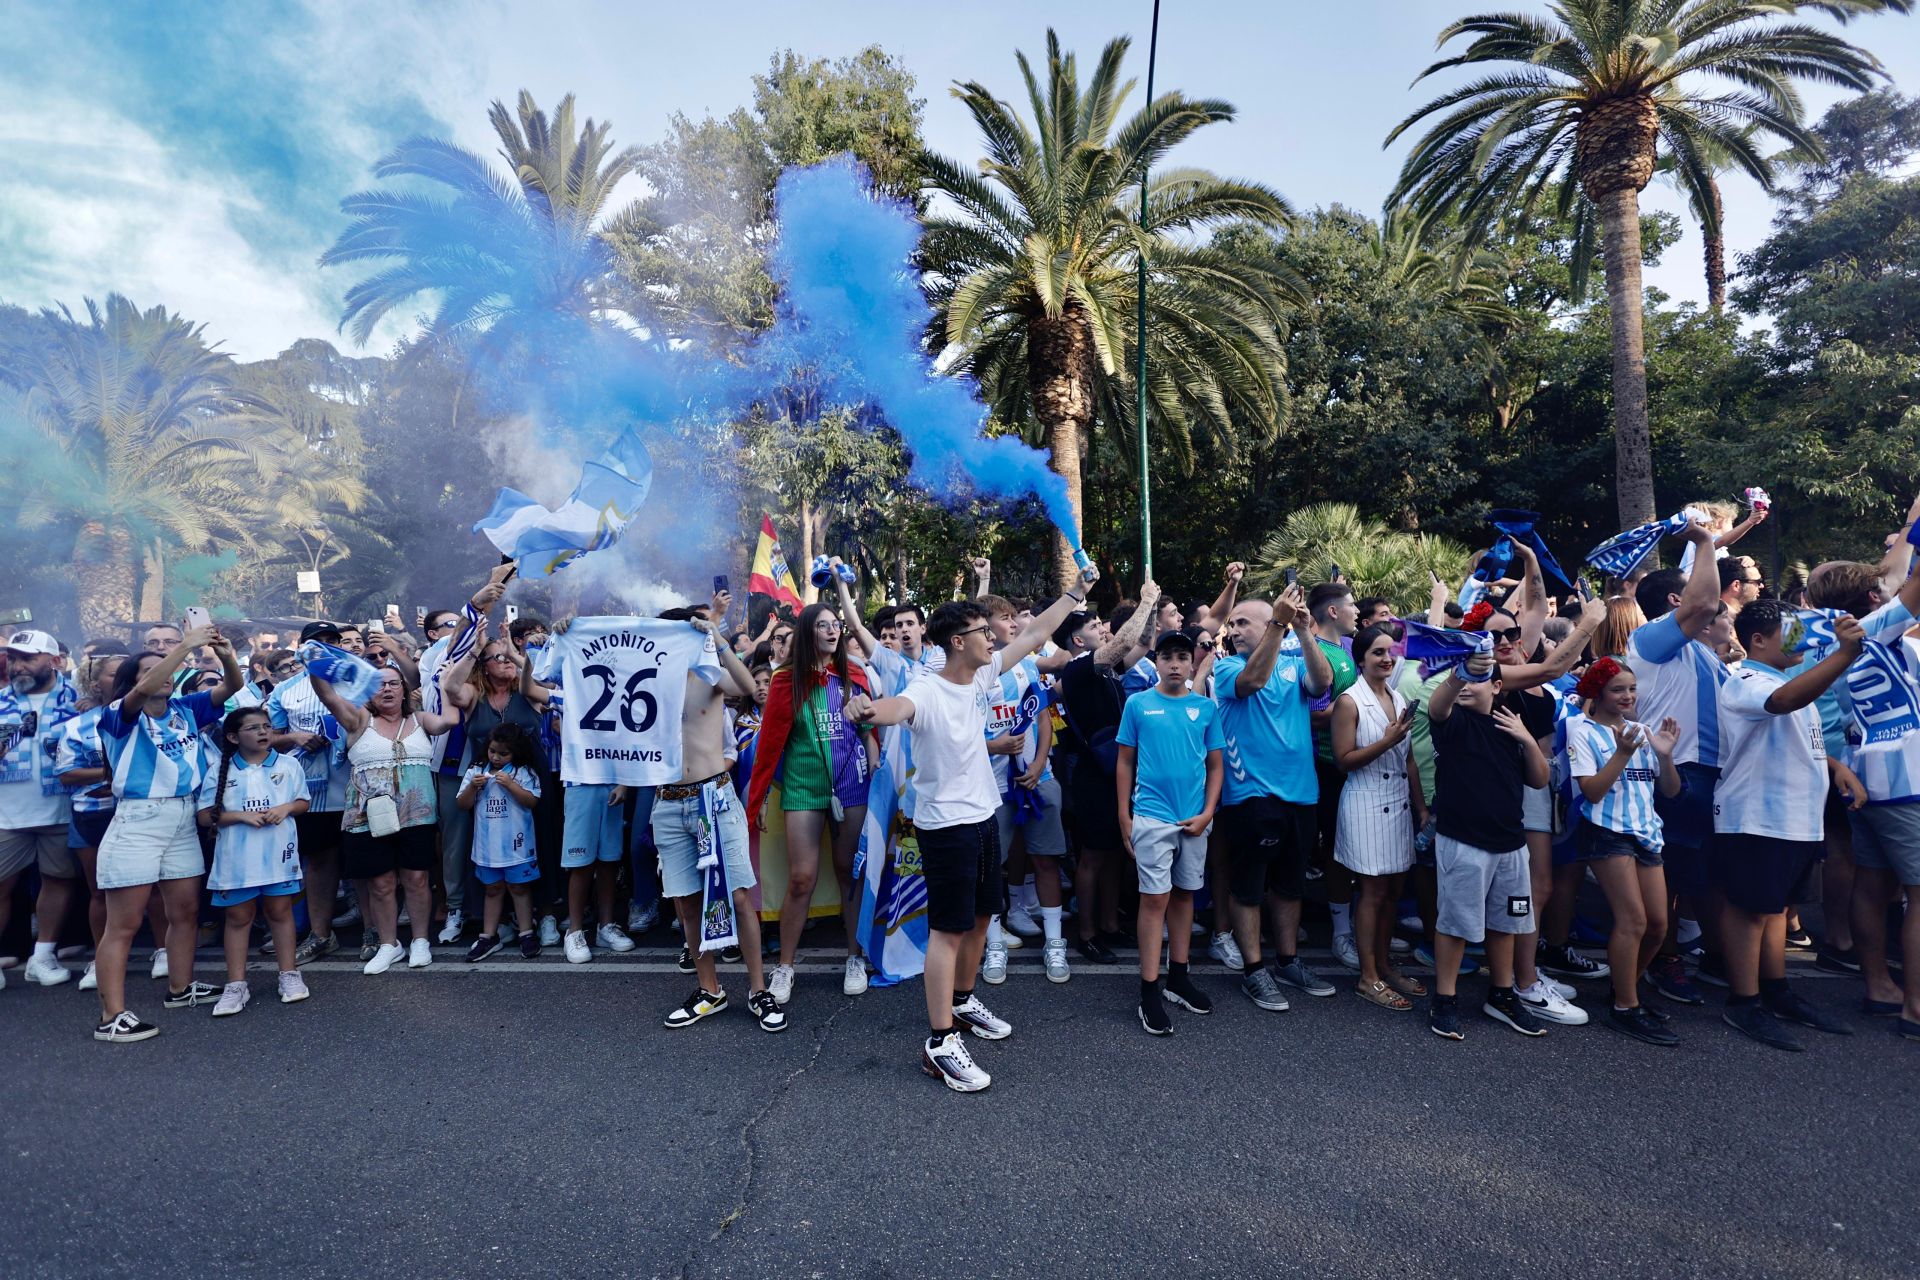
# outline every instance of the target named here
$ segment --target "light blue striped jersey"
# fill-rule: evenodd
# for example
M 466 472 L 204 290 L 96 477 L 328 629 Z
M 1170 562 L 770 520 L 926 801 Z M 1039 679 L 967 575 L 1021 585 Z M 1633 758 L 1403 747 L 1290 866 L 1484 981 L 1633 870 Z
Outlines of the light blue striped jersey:
M 1578 793 L 1580 811 L 1586 820 L 1602 828 L 1632 836 L 1650 851 L 1659 852 L 1664 846 L 1663 825 L 1654 807 L 1661 767 L 1656 752 L 1644 742 L 1631 756 L 1610 790 L 1597 802 L 1585 800 L 1584 793 Z M 1571 777 L 1576 779 L 1598 775 L 1617 750 L 1613 731 L 1582 714 L 1574 714 L 1565 723 Z
M 1688 763 L 1717 767 L 1722 763 L 1722 739 L 1717 695 L 1730 673 L 1709 645 L 1685 637 L 1673 612 L 1635 629 L 1629 640 L 1625 665 L 1636 674 L 1638 693 L 1637 711 L 1645 723 L 1658 724 L 1670 716 L 1681 726 L 1673 758 L 1676 765 Z
M 165 715 L 158 718 L 138 713 L 130 723 L 122 716 L 119 702 L 104 706 L 98 723 L 102 747 L 111 766 L 114 794 L 119 800 L 188 797 L 196 795 L 205 773 L 200 732 L 220 719 L 220 711 L 207 693 L 170 697 Z
M 1828 788 L 1825 747 L 1818 714 L 1811 705 L 1785 715 L 1766 710 L 1767 699 L 1787 682 L 1788 674 L 1750 659 L 1721 687 L 1718 700 L 1723 741 L 1719 779 L 1714 791 L 1715 833 L 1739 833 L 1809 843 L 1823 839 L 1823 817 Z
M 263 887 L 301 879 L 296 823 L 291 816 L 278 824 L 258 827 L 240 824 L 218 827 L 212 866 L 206 883 L 209 891 Z M 309 797 L 304 772 L 294 757 L 270 750 L 264 761 L 251 766 L 237 751 L 228 767 L 224 793 L 218 797 L 222 812 L 250 811 L 260 812 Z M 210 763 L 195 806 L 203 811 L 214 808 L 221 767 L 217 758 Z
M 56 771 L 61 774 L 80 769 L 105 768 L 107 763 L 99 732 L 99 721 L 103 708 L 95 707 L 81 713 L 64 726 L 56 757 Z M 116 806 L 110 783 L 92 784 L 72 790 L 71 803 L 73 812 L 111 812 Z M 107 792 L 103 796 L 92 793 L 103 789 Z

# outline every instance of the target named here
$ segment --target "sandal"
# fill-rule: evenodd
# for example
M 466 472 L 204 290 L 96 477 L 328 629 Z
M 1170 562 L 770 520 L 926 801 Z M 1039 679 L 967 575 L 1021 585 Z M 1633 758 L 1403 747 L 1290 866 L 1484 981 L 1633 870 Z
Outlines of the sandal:
M 1402 974 L 1397 971 L 1389 971 L 1383 981 L 1395 991 L 1408 997 L 1423 997 L 1428 994 L 1427 989 L 1419 980 Z
M 1377 979 L 1371 983 L 1361 983 L 1357 985 L 1356 992 L 1361 998 L 1388 1010 L 1405 1011 L 1412 1009 L 1412 1003 L 1402 995 L 1388 987 L 1385 982 Z

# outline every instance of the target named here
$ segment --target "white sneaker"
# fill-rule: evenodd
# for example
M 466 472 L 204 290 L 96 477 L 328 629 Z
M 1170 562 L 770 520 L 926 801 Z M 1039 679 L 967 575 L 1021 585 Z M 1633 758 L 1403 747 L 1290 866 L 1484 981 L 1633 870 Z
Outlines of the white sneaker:
M 1402 955 L 1409 954 L 1412 949 L 1411 943 L 1406 939 L 1397 935 L 1391 937 L 1389 945 L 1391 955 Z
M 561 936 L 557 921 L 552 915 L 546 915 L 541 918 L 539 926 L 539 939 L 542 946 L 558 946 L 561 941 Z
M 660 920 L 659 909 L 657 902 L 645 906 L 631 905 L 627 925 L 628 934 L 643 934 L 656 926 Z
M 1355 938 L 1350 934 L 1334 934 L 1332 950 L 1338 962 L 1349 971 L 1357 972 L 1361 969 Z
M 583 964 L 591 961 L 591 950 L 584 931 L 574 930 L 565 934 L 565 957 L 569 964 Z
M 231 1016 L 240 1013 L 250 1000 L 250 990 L 246 982 L 227 982 L 223 988 L 222 993 L 212 1012 L 212 1016 L 217 1017 Z
M 1244 969 L 1244 958 L 1235 938 L 1231 932 L 1216 932 L 1212 936 L 1208 951 L 1211 957 L 1229 969 L 1237 973 Z
M 453 944 L 460 941 L 464 923 L 462 912 L 457 909 L 449 909 L 444 926 L 436 940 L 443 944 Z
M 786 964 L 775 964 L 768 972 L 768 988 L 778 1006 L 784 1007 L 791 999 L 795 977 L 794 967 Z
M 310 994 L 301 973 L 296 970 L 280 972 L 278 979 L 278 990 L 280 999 L 283 1004 L 303 1001 L 309 998 Z
M 90 962 L 86 967 L 85 971 L 78 985 L 78 990 L 87 991 L 97 990 L 97 976 L 95 963 Z M 0 982 L 4 982 L 4 978 L 0 976 Z
M 869 980 L 864 959 L 859 956 L 847 956 L 843 978 L 843 996 L 858 996 L 868 990 Z
M 960 1092 L 976 1092 L 985 1090 L 991 1083 L 990 1075 L 973 1062 L 961 1036 L 956 1029 L 937 1041 L 923 1042 L 922 1069 L 928 1074 L 942 1080 L 950 1089 Z
M 379 945 L 373 957 L 363 966 L 363 974 L 376 975 L 386 973 L 393 964 L 407 956 L 407 949 L 396 942 Z
M 1579 994 L 1575 987 L 1543 975 L 1537 975 L 1537 981 L 1542 982 L 1552 989 L 1565 1001 L 1572 1002 Z
M 1058 984 L 1067 982 L 1071 976 L 1065 939 L 1049 940 L 1043 948 L 1043 959 L 1046 976 L 1050 982 Z
M 1023 948 L 1025 944 L 1020 934 L 1003 927 L 1000 932 L 1004 949 L 1011 951 Z
M 1587 1012 L 1563 998 L 1552 983 L 1544 979 L 1537 979 L 1534 985 L 1518 992 L 1520 1000 L 1529 1013 L 1542 1020 L 1568 1026 L 1584 1025 L 1590 1020 Z
M 620 953 L 630 952 L 635 949 L 635 944 L 625 931 L 617 924 L 609 923 L 599 927 L 596 934 L 596 940 L 601 947 Z
M 168 963 L 165 947 L 159 947 L 153 953 L 150 974 L 151 978 L 155 980 L 168 979 Z
M 503 944 L 512 942 L 517 936 L 517 930 L 512 921 L 503 918 L 498 925 L 498 934 Z
M 1001 985 L 1006 981 L 1008 956 L 1006 948 L 988 946 L 983 953 L 981 971 L 981 976 L 989 985 Z
M 29 984 L 36 984 L 44 986 L 58 986 L 72 979 L 72 973 L 53 956 L 44 954 L 36 954 L 29 958 L 24 968 L 24 975 Z
M 424 937 L 417 937 L 411 940 L 408 956 L 408 968 L 422 968 L 430 966 L 433 962 L 430 945 Z
M 977 994 L 970 994 L 964 1002 L 953 1006 L 952 1012 L 957 1029 L 963 1027 L 979 1038 L 991 1040 L 1007 1039 L 1013 1032 L 1011 1025 L 987 1008 Z
M 1024 906 L 1016 905 L 1008 910 L 1002 919 L 1003 927 L 1024 938 L 1040 936 L 1043 932 L 1041 925 L 1036 922 Z

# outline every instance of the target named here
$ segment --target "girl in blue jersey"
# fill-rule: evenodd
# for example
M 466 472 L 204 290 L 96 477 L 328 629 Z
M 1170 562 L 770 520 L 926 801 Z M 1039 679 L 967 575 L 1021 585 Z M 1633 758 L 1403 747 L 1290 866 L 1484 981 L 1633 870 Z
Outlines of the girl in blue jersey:
M 1614 997 L 1607 1024 L 1645 1043 L 1670 1046 L 1679 1040 L 1665 1025 L 1665 1017 L 1641 1006 L 1639 982 L 1666 935 L 1668 898 L 1662 855 L 1664 840 L 1662 821 L 1655 807 L 1655 793 L 1670 799 L 1680 793 L 1683 784 L 1672 758 L 1680 730 L 1676 720 L 1668 716 L 1657 731 L 1630 719 L 1637 705 L 1636 674 L 1605 656 L 1590 666 L 1574 690 L 1587 709 L 1566 726 L 1570 767 L 1584 802 L 1575 838 L 1579 853 L 1605 894 L 1613 920 L 1607 951 Z
M 279 967 L 278 990 L 282 1004 L 306 1000 L 309 993 L 295 965 L 295 930 L 292 902 L 302 889 L 298 838 L 293 818 L 308 809 L 309 797 L 303 765 L 271 748 L 272 724 L 264 707 L 247 707 L 227 714 L 220 730 L 221 755 L 199 792 L 200 823 L 215 832 L 212 868 L 208 878 L 211 905 L 225 909 L 224 948 L 228 980 L 212 1012 L 217 1018 L 239 1013 L 251 999 L 245 971 L 251 927 L 263 903 Z
M 500 948 L 499 925 L 505 893 L 512 893 L 522 954 L 530 960 L 540 953 L 540 940 L 533 924 L 532 885 L 539 877 L 533 815 L 541 794 L 538 748 L 530 735 L 521 727 L 507 721 L 496 726 L 484 745 L 484 764 L 474 764 L 466 773 L 455 803 L 473 813 L 471 852 L 475 875 L 485 892 L 482 931 L 467 954 L 468 963 L 482 961 Z

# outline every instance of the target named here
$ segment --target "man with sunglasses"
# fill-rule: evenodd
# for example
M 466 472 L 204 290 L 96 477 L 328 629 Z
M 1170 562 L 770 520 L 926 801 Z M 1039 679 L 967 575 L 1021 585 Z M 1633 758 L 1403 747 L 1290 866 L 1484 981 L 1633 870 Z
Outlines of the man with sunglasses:
M 1004 896 L 996 815 L 1001 795 L 984 736 L 1001 675 L 1037 650 L 1074 609 L 1085 604 L 1086 591 L 1099 577 L 1091 566 L 1081 572 L 1081 591 L 1063 595 L 997 652 L 987 611 L 971 600 L 939 605 L 929 621 L 928 638 L 947 653 L 942 671 L 920 673 L 902 694 L 876 701 L 859 694 L 849 700 L 845 713 L 858 724 L 910 726 L 916 770 L 917 805 L 914 820 L 926 883 L 929 936 L 924 983 L 931 1030 L 920 1054 L 921 1068 L 957 1092 L 978 1092 L 990 1086 L 992 1077 L 973 1062 L 961 1038 L 960 1027 L 983 1039 L 1000 1040 L 1012 1035 L 1011 1025 L 994 1015 L 974 993 L 990 918 L 1002 909 Z

